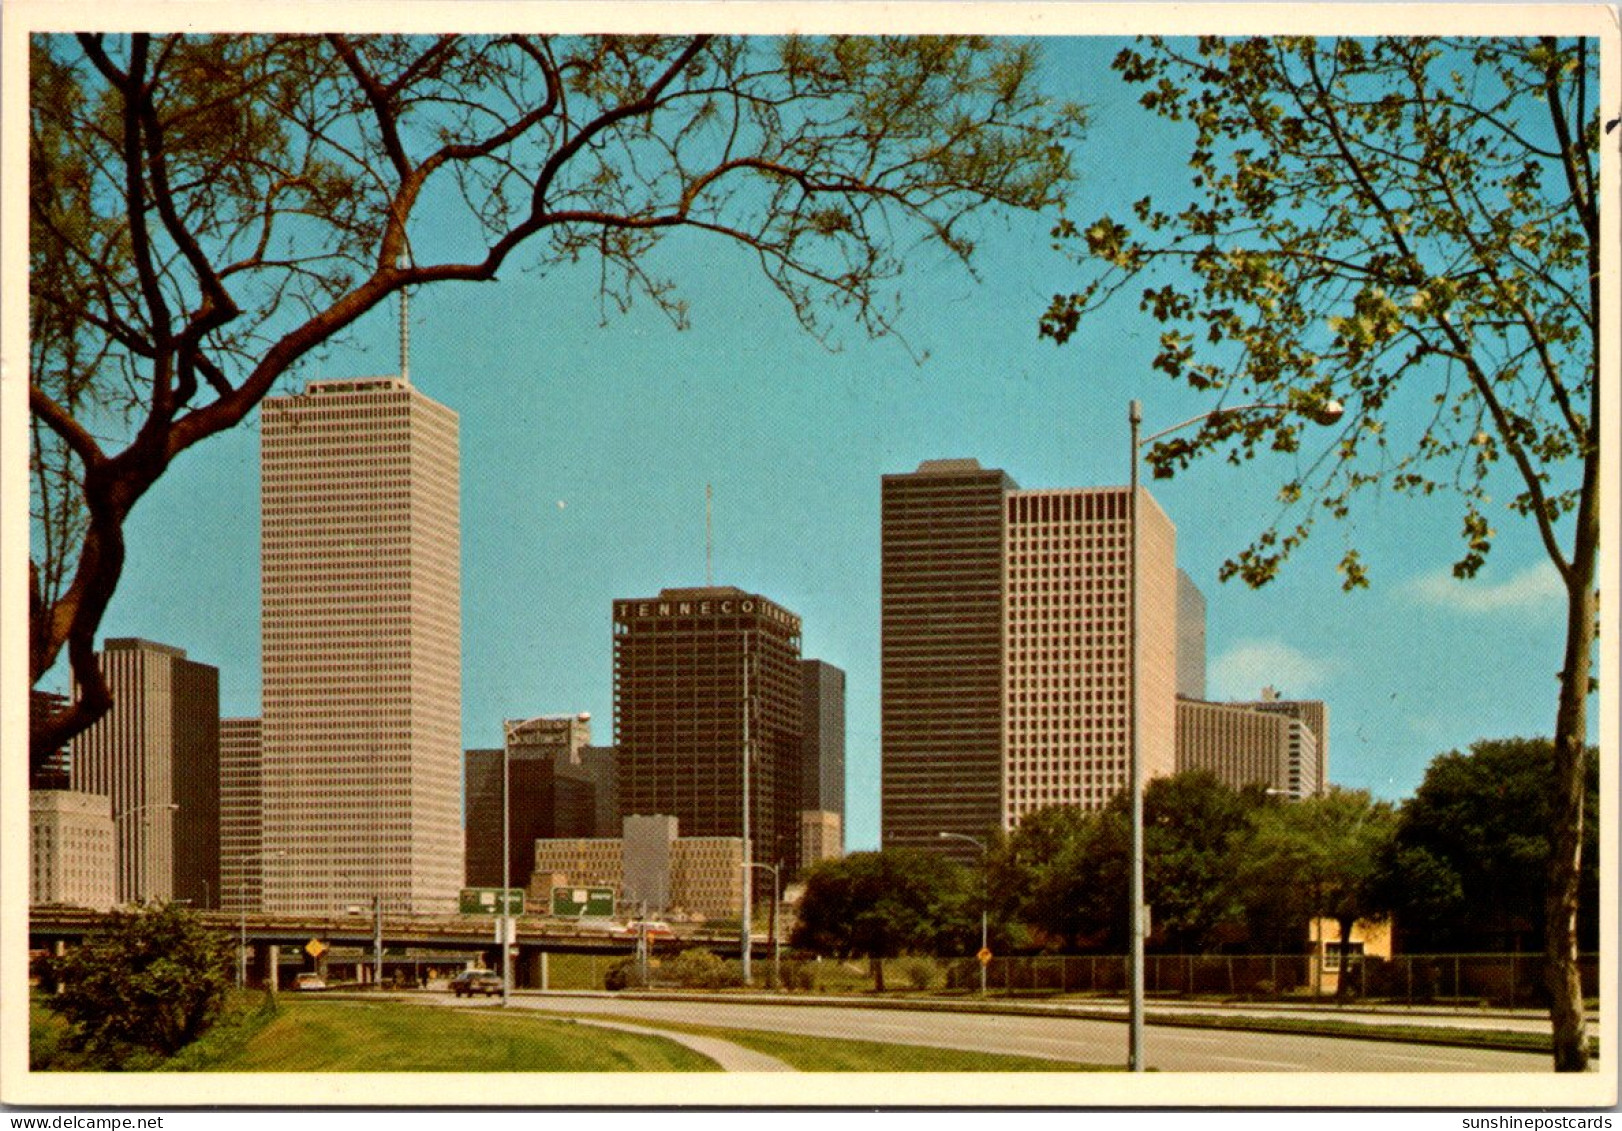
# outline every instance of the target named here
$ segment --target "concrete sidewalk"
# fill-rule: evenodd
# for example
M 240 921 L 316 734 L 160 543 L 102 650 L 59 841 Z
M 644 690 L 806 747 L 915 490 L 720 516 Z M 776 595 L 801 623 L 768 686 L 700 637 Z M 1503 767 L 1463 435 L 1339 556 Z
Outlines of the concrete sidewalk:
M 607 1028 L 663 1038 L 683 1045 L 713 1060 L 726 1072 L 797 1072 L 795 1068 L 779 1059 L 718 1038 L 694 1035 L 672 1030 L 590 1018 L 571 1018 L 577 1024 Z

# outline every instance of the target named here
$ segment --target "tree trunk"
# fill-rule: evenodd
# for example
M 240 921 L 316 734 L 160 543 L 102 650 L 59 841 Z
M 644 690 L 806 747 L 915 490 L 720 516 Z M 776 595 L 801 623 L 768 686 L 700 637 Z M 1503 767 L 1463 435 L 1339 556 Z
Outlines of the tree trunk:
M 1337 919 L 1339 930 L 1339 943 L 1340 955 L 1336 991 L 1337 1002 L 1343 1002 L 1351 996 L 1351 970 L 1350 951 L 1351 937 L 1354 921 L 1352 917 L 1342 916 Z
M 1593 553 L 1575 552 L 1569 584 L 1565 663 L 1561 675 L 1550 791 L 1549 849 L 1545 914 L 1545 983 L 1549 994 L 1555 1071 L 1576 1072 L 1587 1070 L 1588 1042 L 1579 967 L 1577 923 L 1588 749 L 1586 718 L 1596 606 L 1593 584 Z
M 873 954 L 870 958 L 870 967 L 874 981 L 875 991 L 882 994 L 885 990 L 883 959 Z

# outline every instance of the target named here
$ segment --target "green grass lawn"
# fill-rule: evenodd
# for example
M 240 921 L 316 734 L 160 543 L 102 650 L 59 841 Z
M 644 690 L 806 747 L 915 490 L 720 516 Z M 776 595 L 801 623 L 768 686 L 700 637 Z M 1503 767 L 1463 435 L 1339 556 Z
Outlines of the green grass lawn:
M 580 1025 L 571 1021 L 477 1009 L 450 1009 L 405 1003 L 285 998 L 278 1009 L 242 1040 L 221 1040 L 215 1032 L 170 1065 L 173 1070 L 228 1072 L 665 1072 L 718 1071 L 716 1064 L 692 1050 L 656 1037 Z

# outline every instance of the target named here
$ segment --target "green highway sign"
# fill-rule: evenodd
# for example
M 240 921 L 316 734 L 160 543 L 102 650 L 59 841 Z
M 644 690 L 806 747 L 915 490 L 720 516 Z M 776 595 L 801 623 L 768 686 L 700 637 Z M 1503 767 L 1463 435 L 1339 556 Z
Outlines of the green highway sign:
M 552 915 L 561 917 L 582 918 L 609 918 L 613 916 L 615 903 L 615 889 L 611 887 L 559 887 L 552 890 Z
M 508 915 L 521 915 L 525 912 L 524 889 L 516 888 L 505 889 L 497 888 L 463 888 L 460 893 L 459 908 L 461 914 Z M 503 909 L 502 892 L 506 890 L 506 905 Z

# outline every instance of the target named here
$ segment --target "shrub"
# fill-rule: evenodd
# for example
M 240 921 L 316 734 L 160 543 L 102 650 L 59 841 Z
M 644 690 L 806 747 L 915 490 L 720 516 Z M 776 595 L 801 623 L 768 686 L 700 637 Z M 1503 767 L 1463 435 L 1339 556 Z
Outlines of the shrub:
M 645 984 L 640 963 L 634 956 L 620 960 L 609 967 L 605 975 L 604 985 L 607 990 L 614 991 L 636 988 L 642 988 Z
M 714 989 L 741 984 L 741 973 L 711 951 L 695 947 L 685 951 L 662 966 L 661 973 L 684 988 Z
M 909 956 L 898 961 L 897 966 L 901 977 L 912 989 L 921 991 L 933 988 L 941 978 L 942 970 L 932 958 L 921 956 Z
M 175 904 L 110 914 L 105 927 L 74 950 L 49 961 L 48 975 L 63 988 L 46 1004 L 69 1023 L 63 1046 L 86 1056 L 100 1067 L 129 1069 L 149 1067 L 155 1057 L 170 1056 L 199 1037 L 218 1016 L 232 979 L 233 953 L 230 936 L 204 928 L 196 914 Z

